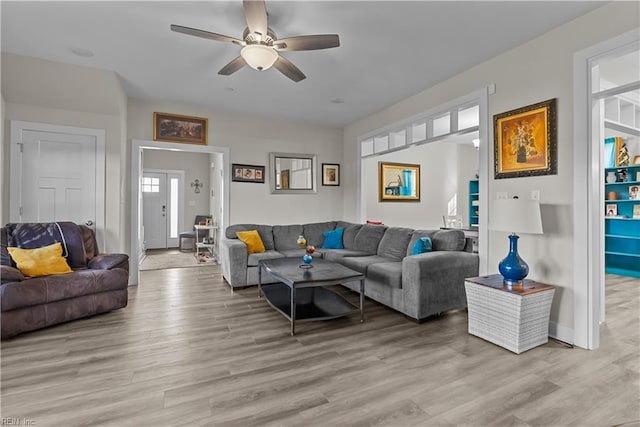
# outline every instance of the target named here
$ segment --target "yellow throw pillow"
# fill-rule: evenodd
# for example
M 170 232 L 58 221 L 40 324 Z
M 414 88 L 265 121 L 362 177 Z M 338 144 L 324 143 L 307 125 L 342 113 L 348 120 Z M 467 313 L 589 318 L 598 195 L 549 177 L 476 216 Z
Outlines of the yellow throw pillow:
M 262 253 L 266 251 L 265 247 L 257 230 L 251 230 L 249 231 L 242 231 L 236 232 L 237 237 L 243 242 L 247 245 L 248 252 L 249 254 L 256 253 Z
M 56 274 L 61 274 L 73 272 L 62 255 L 62 246 L 59 242 L 51 245 L 34 249 L 25 249 L 14 247 L 7 248 L 18 269 L 26 276 L 35 277 Z

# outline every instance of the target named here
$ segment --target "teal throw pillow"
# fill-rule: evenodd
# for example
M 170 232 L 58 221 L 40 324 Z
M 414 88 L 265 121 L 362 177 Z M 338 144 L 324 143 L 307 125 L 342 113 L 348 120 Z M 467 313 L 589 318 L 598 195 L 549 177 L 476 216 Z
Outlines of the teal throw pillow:
M 416 241 L 412 249 L 412 255 L 417 255 L 422 253 L 431 252 L 432 250 L 432 242 L 430 238 L 431 237 L 423 237 L 416 240 Z
M 344 249 L 342 238 L 343 240 L 343 234 L 344 228 L 337 228 L 332 231 L 323 232 L 324 240 L 322 247 L 322 249 Z

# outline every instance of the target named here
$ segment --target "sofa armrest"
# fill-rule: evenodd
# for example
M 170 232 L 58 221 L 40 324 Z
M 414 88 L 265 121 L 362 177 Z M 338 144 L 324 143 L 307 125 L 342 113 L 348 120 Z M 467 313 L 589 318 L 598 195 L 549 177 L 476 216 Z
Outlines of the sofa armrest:
M 221 241 L 220 247 L 221 249 L 221 259 L 223 276 L 231 286 L 246 285 L 247 283 L 248 253 L 246 244 L 238 239 L 226 239 Z
M 477 254 L 460 251 L 434 251 L 404 258 L 402 268 L 402 285 L 404 293 L 404 301 L 405 313 L 419 320 L 429 316 L 450 310 L 465 308 L 467 304 L 464 283 L 465 278 L 477 276 L 479 271 L 479 258 Z
M 116 268 L 121 268 L 129 271 L 129 259 L 128 255 L 124 254 L 99 254 L 90 260 L 88 264 L 88 269 L 103 270 L 108 270 Z
M 18 282 L 25 280 L 25 276 L 17 268 L 5 265 L 0 265 L 0 273 L 1 283 Z

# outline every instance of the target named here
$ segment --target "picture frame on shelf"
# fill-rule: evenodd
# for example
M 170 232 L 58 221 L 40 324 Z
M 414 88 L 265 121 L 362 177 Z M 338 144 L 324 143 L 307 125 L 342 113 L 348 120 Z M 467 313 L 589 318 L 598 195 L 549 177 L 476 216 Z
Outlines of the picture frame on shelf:
M 379 162 L 378 186 L 379 190 L 379 202 L 412 201 L 420 201 L 420 165 L 418 164 Z
M 322 163 L 322 186 L 340 186 L 340 165 L 336 164 Z
M 633 186 L 629 186 L 629 199 L 632 200 L 640 200 L 640 185 L 631 185 Z
M 232 164 L 232 181 L 236 182 L 265 183 L 265 166 L 254 165 L 236 164 Z
M 633 163 L 631 164 L 636 165 L 640 165 L 640 155 L 635 155 L 633 159 Z
M 548 100 L 502 113 L 494 116 L 494 148 L 495 152 L 494 163 L 495 168 L 494 175 L 496 179 L 557 174 L 557 133 L 556 110 L 557 98 Z
M 154 141 L 172 142 L 200 145 L 207 145 L 208 127 L 208 119 L 204 118 L 165 113 L 158 112 L 154 112 L 153 137 Z
M 607 204 L 605 209 L 606 215 L 606 216 L 610 217 L 614 217 L 617 216 L 617 205 L 615 204 Z
M 634 219 L 640 219 L 640 204 L 635 204 L 633 208 L 633 215 L 632 215 Z
M 619 166 L 619 156 L 623 143 L 622 138 L 618 137 L 609 137 L 604 140 L 604 168 L 613 168 Z

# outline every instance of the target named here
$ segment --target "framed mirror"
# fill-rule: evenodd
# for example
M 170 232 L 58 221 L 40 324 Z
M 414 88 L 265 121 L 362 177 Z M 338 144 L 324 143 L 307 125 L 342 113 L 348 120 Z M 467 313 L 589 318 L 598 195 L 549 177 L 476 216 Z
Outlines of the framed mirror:
M 271 192 L 275 194 L 302 194 L 315 193 L 317 188 L 316 181 L 316 155 L 311 154 L 289 153 L 269 153 L 270 177 Z

